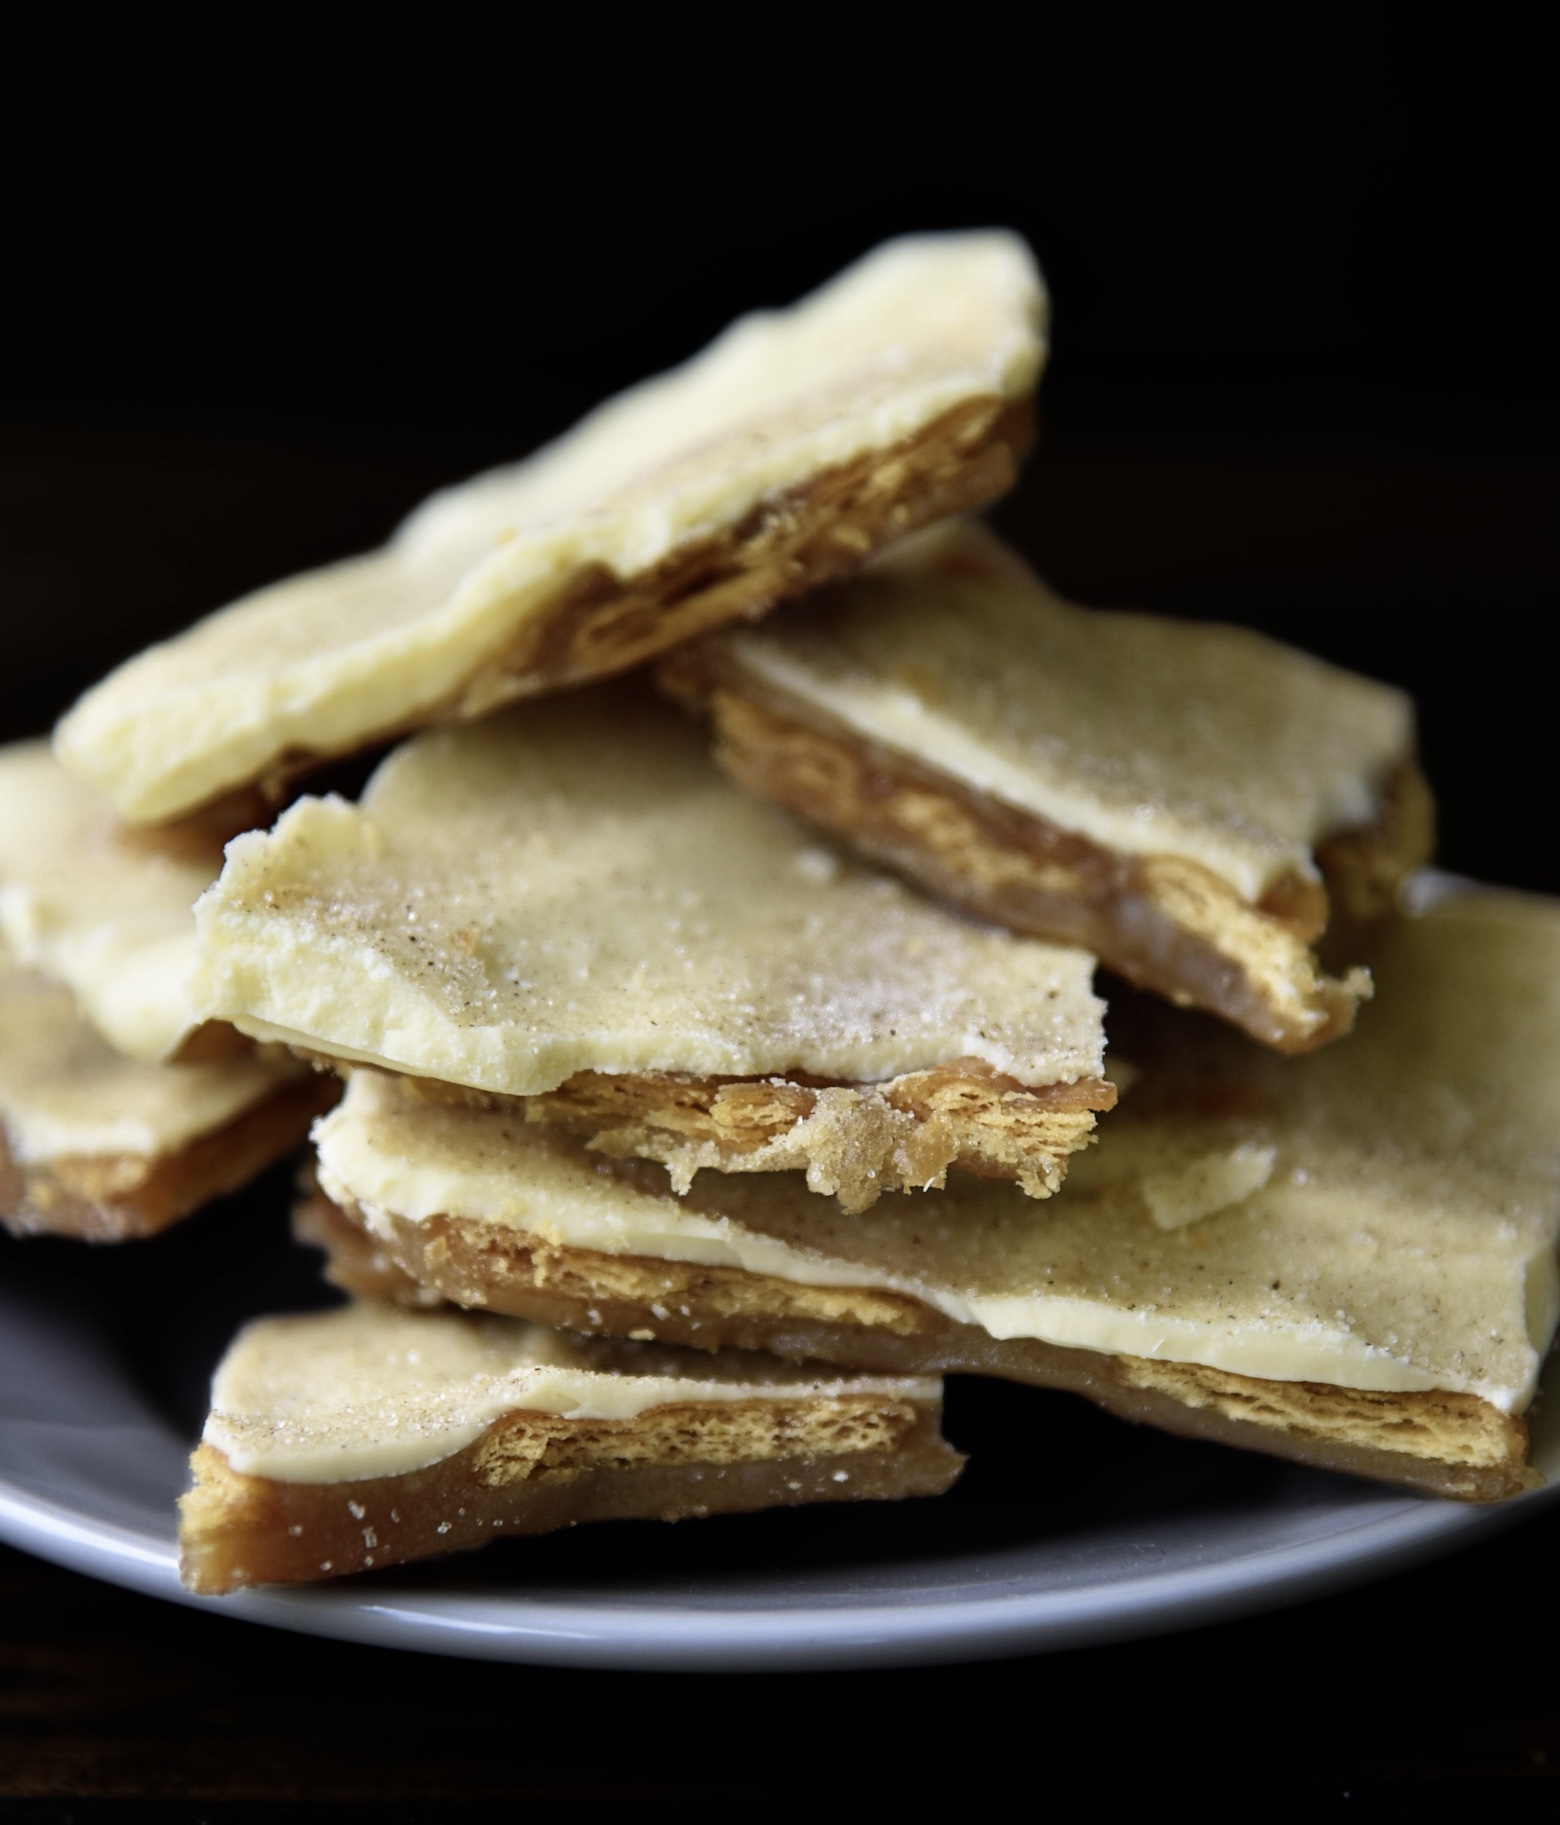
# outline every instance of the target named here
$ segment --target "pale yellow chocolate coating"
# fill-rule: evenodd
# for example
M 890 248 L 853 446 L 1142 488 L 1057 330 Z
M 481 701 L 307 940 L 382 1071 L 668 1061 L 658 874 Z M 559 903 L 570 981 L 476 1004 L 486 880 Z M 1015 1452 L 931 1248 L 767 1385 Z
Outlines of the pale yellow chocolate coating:
M 221 857 L 158 848 L 124 828 L 109 799 L 62 768 L 42 740 L 0 748 L 0 932 L 18 963 L 41 971 L 70 987 L 85 1018 L 121 1053 L 144 1062 L 162 1062 L 177 1053 L 197 1024 L 183 992 L 196 947 L 192 903 L 214 878 Z
M 336 753 L 447 714 L 474 714 L 557 679 L 507 659 L 527 625 L 582 580 L 648 576 L 676 553 L 728 536 L 762 508 L 875 453 L 890 455 L 971 402 L 998 409 L 1029 394 L 1043 361 L 1044 292 L 1027 248 L 1011 234 L 921 236 L 889 243 L 793 309 L 744 317 L 692 362 L 609 401 L 539 455 L 433 497 L 383 550 L 283 582 L 248 597 L 127 663 L 82 699 L 57 731 L 60 756 L 134 820 L 163 821 L 284 765 L 289 755 Z M 787 592 L 776 584 L 753 612 Z
M 384 762 L 358 808 L 337 799 L 299 801 L 269 832 L 237 838 L 219 883 L 198 903 L 199 956 L 190 996 L 201 1015 L 333 1056 L 510 1095 L 540 1094 L 582 1070 L 758 1077 L 798 1071 L 841 1082 L 878 1081 L 968 1056 L 1030 1085 L 1069 1083 L 1101 1074 L 1104 1038 L 1088 955 L 978 925 L 942 910 L 881 873 L 821 845 L 790 816 L 736 789 L 711 766 L 697 731 L 641 690 L 602 687 L 415 738 Z
M 68 1160 L 120 1157 L 144 1162 L 165 1156 L 222 1127 L 300 1074 L 293 1060 L 254 1055 L 204 1063 L 156 1065 L 129 1059 L 114 1050 L 80 1017 L 69 990 L 0 960 L 0 1122 L 8 1155 L 22 1167 Z
M 1380 992 L 1348 1042 L 1296 1061 L 1279 1059 L 1232 1033 L 1168 1010 L 1148 1010 L 1143 1075 L 1054 1199 L 1038 1208 L 1008 1185 L 953 1176 L 946 1191 L 885 1199 L 850 1217 L 784 1175 L 746 1180 L 701 1173 L 688 1197 L 676 1198 L 650 1167 L 621 1171 L 501 1114 L 429 1105 L 387 1079 L 363 1076 L 318 1131 L 322 1187 L 391 1242 L 398 1219 L 468 1218 L 569 1248 L 731 1267 L 804 1285 L 899 1291 L 991 1334 L 1278 1381 L 1390 1392 L 1448 1389 L 1518 1413 L 1528 1404 L 1556 1325 L 1560 1184 L 1560 915 L 1551 903 L 1482 894 L 1456 900 L 1400 927 L 1377 959 Z
M 861 1394 L 934 1402 L 941 1394 L 937 1379 L 823 1375 L 745 1354 L 721 1355 L 583 1340 L 517 1319 L 413 1314 L 365 1302 L 331 1312 L 255 1321 L 237 1337 L 216 1373 L 203 1442 L 219 1449 L 233 1471 L 295 1483 L 335 1483 L 403 1474 L 452 1457 L 506 1415 L 519 1412 L 566 1416 L 575 1421 L 634 1419 L 668 1405 L 782 1400 L 827 1402 Z
M 1056 597 L 992 536 L 970 522 L 955 522 L 914 536 L 823 596 L 753 628 L 716 636 L 743 671 L 782 695 L 976 790 L 1116 852 L 1187 858 L 1213 871 L 1252 903 L 1284 876 L 1317 877 L 1313 848 L 1332 832 L 1371 823 L 1385 779 L 1413 752 L 1412 708 L 1407 696 L 1239 628 L 1075 607 Z

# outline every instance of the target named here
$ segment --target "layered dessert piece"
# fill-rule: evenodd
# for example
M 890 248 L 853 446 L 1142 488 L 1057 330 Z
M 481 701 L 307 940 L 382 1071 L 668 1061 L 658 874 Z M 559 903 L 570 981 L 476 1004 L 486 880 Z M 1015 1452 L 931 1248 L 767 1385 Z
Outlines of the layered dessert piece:
M 15 1234 L 54 1234 L 103 1243 L 153 1234 L 216 1195 L 235 1189 L 304 1139 L 311 1119 L 332 1101 L 330 1085 L 282 1054 L 256 1054 L 198 1063 L 152 1064 L 124 1057 L 79 1015 L 69 990 L 0 959 L 0 1222 Z
M 743 317 L 690 363 L 614 398 L 531 459 L 432 497 L 383 550 L 261 590 L 125 664 L 78 703 L 57 732 L 60 756 L 134 821 L 164 822 L 256 782 L 267 787 L 316 763 L 438 720 L 476 716 L 510 699 L 624 670 L 711 626 L 753 615 L 857 566 L 873 549 L 919 525 L 996 497 L 1010 485 L 1027 436 L 1029 401 L 1044 358 L 1044 288 L 1026 246 L 1009 233 L 922 236 L 888 243 L 792 309 Z
M 1278 1051 L 1302 1052 L 1348 1032 L 1369 979 L 1360 968 L 1329 975 L 1317 947 L 1357 964 L 1362 930 L 1393 912 L 1399 882 L 1430 853 L 1432 808 L 1414 757 L 1412 705 L 1402 693 L 1342 671 L 1244 629 L 1076 608 L 1056 598 L 991 534 L 968 522 L 932 529 L 881 557 L 865 573 L 754 629 L 717 635 L 662 663 L 665 686 L 712 718 L 721 762 L 737 779 L 829 827 L 945 898 L 1019 930 L 1088 947 L 1120 974 L 1179 1003 L 1215 1012 Z
M 197 822 L 160 831 L 126 827 L 107 798 L 63 769 L 42 740 L 0 747 L 0 934 L 15 961 L 68 986 L 83 1016 L 120 1054 L 144 1062 L 213 1057 L 249 1048 L 230 1027 L 203 1025 L 192 1016 L 184 991 L 196 950 L 193 903 L 222 868 L 222 835 Z
M 1556 1327 L 1560 1188 L 1560 907 L 1490 895 L 1459 900 L 1399 925 L 1379 956 L 1380 993 L 1347 1043 L 1290 1061 L 1212 1021 L 1140 996 L 1128 1041 L 1142 1074 L 1058 1196 L 1040 1210 L 1003 1184 L 964 1177 L 918 1199 L 888 1198 L 848 1220 L 833 1201 L 802 1194 L 794 1180 L 701 1176 L 683 1197 L 645 1163 L 610 1166 L 501 1112 L 431 1106 L 389 1076 L 361 1073 L 317 1132 L 320 1195 L 301 1212 L 301 1233 L 327 1247 L 341 1284 L 416 1302 L 434 1297 L 578 1328 L 700 1345 L 750 1347 L 882 1372 L 962 1370 L 1075 1391 L 1130 1419 L 1455 1497 L 1496 1499 L 1529 1486 L 1525 1413 Z
M 698 730 L 647 691 L 620 683 L 419 736 L 386 759 L 357 806 L 335 799 L 301 799 L 270 831 L 236 838 L 220 880 L 197 906 L 198 960 L 190 991 L 196 1014 L 342 1064 L 372 1064 L 421 1080 L 421 1095 L 475 1101 L 571 1131 L 605 1154 L 659 1159 L 683 1187 L 701 1167 L 736 1173 L 805 1170 L 809 1187 L 861 1210 L 885 1190 L 936 1185 L 952 1165 L 1016 1180 L 1029 1196 L 1048 1196 L 1116 1093 L 1103 1074 L 1103 1007 L 1091 992 L 1092 957 L 968 921 L 823 843 L 784 812 L 730 785 L 710 763 Z
M 639 1518 L 669 1520 L 831 1501 L 938 1495 L 953 1483 L 963 1462 L 939 1435 L 941 1387 L 937 1379 L 836 1375 L 733 1352 L 719 1355 L 567 1337 L 521 1320 L 461 1315 L 414 1316 L 370 1303 L 331 1312 L 257 1321 L 240 1334 L 216 1374 L 210 1416 L 192 1462 L 193 1486 L 181 1501 L 181 1576 L 196 1593 L 222 1594 L 257 1583 L 319 1580 L 590 1521 Z

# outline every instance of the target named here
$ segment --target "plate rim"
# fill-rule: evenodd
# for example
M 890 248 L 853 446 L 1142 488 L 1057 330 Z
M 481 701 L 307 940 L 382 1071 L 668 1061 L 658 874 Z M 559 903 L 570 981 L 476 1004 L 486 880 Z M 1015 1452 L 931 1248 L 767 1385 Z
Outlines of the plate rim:
M 574 1597 L 552 1600 L 500 1594 L 384 1593 L 343 1583 L 248 1590 L 225 1598 L 199 1597 L 179 1584 L 175 1543 L 40 1497 L 0 1475 L 0 1540 L 72 1571 L 210 1615 L 366 1645 L 468 1658 L 601 1670 L 774 1672 L 925 1665 L 1051 1652 L 1149 1637 L 1287 1606 L 1422 1563 L 1518 1523 L 1560 1496 L 1560 1481 L 1497 1504 L 1469 1505 L 1402 1494 L 1402 1506 L 1366 1516 L 1326 1537 L 1271 1546 L 1236 1559 L 1158 1572 L 1115 1585 L 906 1602 L 883 1597 L 823 1604 L 804 1599 L 788 1607 L 645 1607 Z

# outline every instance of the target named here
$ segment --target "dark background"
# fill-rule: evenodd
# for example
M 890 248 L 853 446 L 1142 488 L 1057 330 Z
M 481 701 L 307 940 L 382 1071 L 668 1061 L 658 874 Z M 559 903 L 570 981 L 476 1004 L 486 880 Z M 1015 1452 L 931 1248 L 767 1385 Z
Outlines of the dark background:
M 338 14 L 286 4 L 222 9 L 59 6 L 7 26 L 0 71 L 5 273 L 0 283 L 0 731 L 37 731 L 112 661 L 251 586 L 375 541 L 429 488 L 541 442 L 610 390 L 689 353 L 744 307 L 788 301 L 891 232 L 1006 222 L 1035 245 L 1055 295 L 1054 356 L 1042 390 L 1042 446 L 1000 522 L 1060 586 L 1084 600 L 1243 620 L 1414 690 L 1450 867 L 1560 892 L 1552 814 L 1560 524 L 1550 102 L 1542 52 L 1494 8 L 1400 31 L 1308 10 L 1257 31 L 1112 11 L 887 10 L 573 7 Z M 651 1681 L 419 1662 L 237 1629 L 0 1556 L 0 1808 L 57 1795 L 340 1796 L 695 1794 L 754 1805 L 806 1789 L 809 1743 L 839 1745 L 851 1794 L 1069 1793 L 1073 1809 L 1155 1783 L 1250 1795 L 1312 1817 L 1345 1791 L 1418 1812 L 1436 1777 L 1543 1775 L 1560 1751 L 1560 1686 L 1548 1661 L 1549 1521 L 1455 1561 L 1324 1605 L 1163 1642 L 981 1670 L 785 1681 Z
M 1560 862 L 1531 820 L 1552 779 L 1549 719 L 1560 552 L 1552 429 L 1560 379 L 1551 270 L 1554 161 L 1540 50 L 1491 10 L 1444 33 L 1348 22 L 1278 31 L 962 6 L 936 21 L 817 7 L 739 14 L 713 7 L 432 9 L 414 23 L 284 4 L 259 9 L 60 7 L 13 31 L 0 88 L 8 262 L 0 297 L 0 572 L 9 661 L 0 688 L 5 727 L 41 727 L 107 663 L 237 593 L 293 568 L 374 543 L 429 487 L 531 448 L 609 391 L 692 351 L 742 308 L 790 300 L 885 235 L 912 228 L 1011 223 L 1031 238 L 1055 294 L 1055 355 L 1043 389 L 1043 446 L 1002 523 L 1059 585 L 1086 600 L 1245 620 L 1407 686 L 1419 696 L 1449 866 L 1538 888 L 1560 888 Z
M 1552 398 L 1557 374 L 1548 268 L 1554 141 L 1535 41 L 1465 17 L 1455 34 L 1401 33 L 1364 23 L 1285 36 L 1124 23 L 1105 12 L 1089 31 L 1043 10 L 1009 16 L 979 4 L 878 35 L 838 7 L 740 15 L 707 6 L 513 8 L 506 19 L 450 4 L 406 25 L 280 2 L 214 21 L 209 8 L 59 7 L 12 32 L 4 72 L 10 254 L 3 323 L 24 392 L 135 409 L 271 402 L 283 423 L 307 407 L 376 427 L 444 422 L 511 455 L 517 416 L 533 431 L 694 348 L 744 307 L 789 299 L 887 234 L 914 227 L 1011 222 L 1037 246 L 1056 290 L 1066 392 L 1136 397 L 1145 376 L 1212 378 L 1251 392 L 1276 375 L 1347 378 L 1378 399 Z

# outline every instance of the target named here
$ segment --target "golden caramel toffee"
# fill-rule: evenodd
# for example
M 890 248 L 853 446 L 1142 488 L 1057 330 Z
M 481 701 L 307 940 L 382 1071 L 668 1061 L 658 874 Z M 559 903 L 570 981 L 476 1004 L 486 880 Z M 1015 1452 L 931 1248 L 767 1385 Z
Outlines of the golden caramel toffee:
M 750 616 L 856 566 L 876 547 L 925 522 L 995 498 L 1010 485 L 1026 437 L 1027 406 L 1044 358 L 1044 289 L 1026 246 L 1009 233 L 920 236 L 888 243 L 792 309 L 745 316 L 693 361 L 611 400 L 538 455 L 432 497 L 382 550 L 265 588 L 129 661 L 77 703 L 56 735 L 60 757 L 134 821 L 163 822 L 255 782 L 264 783 L 433 721 L 481 715 L 505 700 L 624 670 L 719 623 Z
M 1216 1023 L 1141 1001 L 1127 1035 L 1142 1074 L 1060 1195 L 1038 1210 L 1006 1185 L 962 1177 L 919 1199 L 888 1198 L 852 1217 L 783 1177 L 743 1180 L 704 1174 L 680 1197 L 654 1167 L 607 1163 L 501 1113 L 431 1106 L 394 1079 L 363 1072 L 317 1132 L 320 1197 L 301 1213 L 304 1233 L 327 1246 L 343 1283 L 414 1301 L 435 1297 L 577 1327 L 712 1347 L 732 1344 L 882 1371 L 966 1370 L 1077 1390 L 1132 1418 L 1447 1494 L 1489 1499 L 1527 1486 L 1525 1412 L 1556 1326 L 1560 1174 L 1560 910 L 1550 903 L 1479 894 L 1402 924 L 1380 956 L 1380 993 L 1349 1042 L 1298 1060 L 1282 1060 Z
M 730 785 L 710 764 L 697 731 L 648 693 L 616 685 L 509 712 L 478 725 L 424 733 L 385 761 L 360 803 L 302 799 L 270 831 L 237 838 L 220 881 L 198 904 L 199 953 L 190 996 L 199 1015 L 342 1062 L 374 1064 L 427 1081 L 424 1095 L 516 1103 L 520 1114 L 577 1132 L 604 1153 L 661 1159 L 682 1186 L 703 1166 L 733 1173 L 805 1168 L 811 1187 L 861 1209 L 883 1190 L 940 1183 L 952 1163 L 1015 1179 L 1033 1196 L 1049 1194 L 1115 1094 L 1103 1074 L 1103 1029 L 1089 955 L 969 922 L 819 841 L 788 815 Z
M 0 1222 L 17 1234 L 60 1234 L 93 1241 L 114 1241 L 154 1233 L 216 1195 L 235 1189 L 303 1139 L 311 1119 L 332 1100 L 328 1086 L 284 1056 L 258 1054 L 204 1063 L 147 1064 L 116 1053 L 79 1015 L 68 990 L 0 960 Z
M 181 1573 L 189 1589 L 215 1595 L 257 1583 L 324 1579 L 591 1520 L 689 1517 L 815 1502 L 934 1495 L 953 1483 L 962 1462 L 938 1434 L 941 1386 L 935 1379 L 840 1376 L 734 1352 L 718 1355 L 572 1338 L 515 1319 L 407 1313 L 364 1303 L 333 1312 L 257 1321 L 240 1334 L 216 1373 L 210 1416 L 192 1463 L 194 1486 L 181 1502 Z
M 1075 608 L 1052 595 L 986 530 L 960 521 L 908 540 L 856 578 L 756 628 L 717 636 L 663 662 L 662 682 L 712 716 L 720 760 L 739 780 L 844 835 L 945 898 L 1020 930 L 1089 947 L 1119 973 L 1180 1003 L 1210 1009 L 1281 1051 L 1304 1051 L 1348 1031 L 1369 980 L 1359 969 L 1331 977 L 1316 956 L 1330 921 L 1353 927 L 1393 911 L 1398 882 L 1429 853 L 1429 797 L 1413 764 L 1413 716 L 1407 697 L 1242 629 Z

